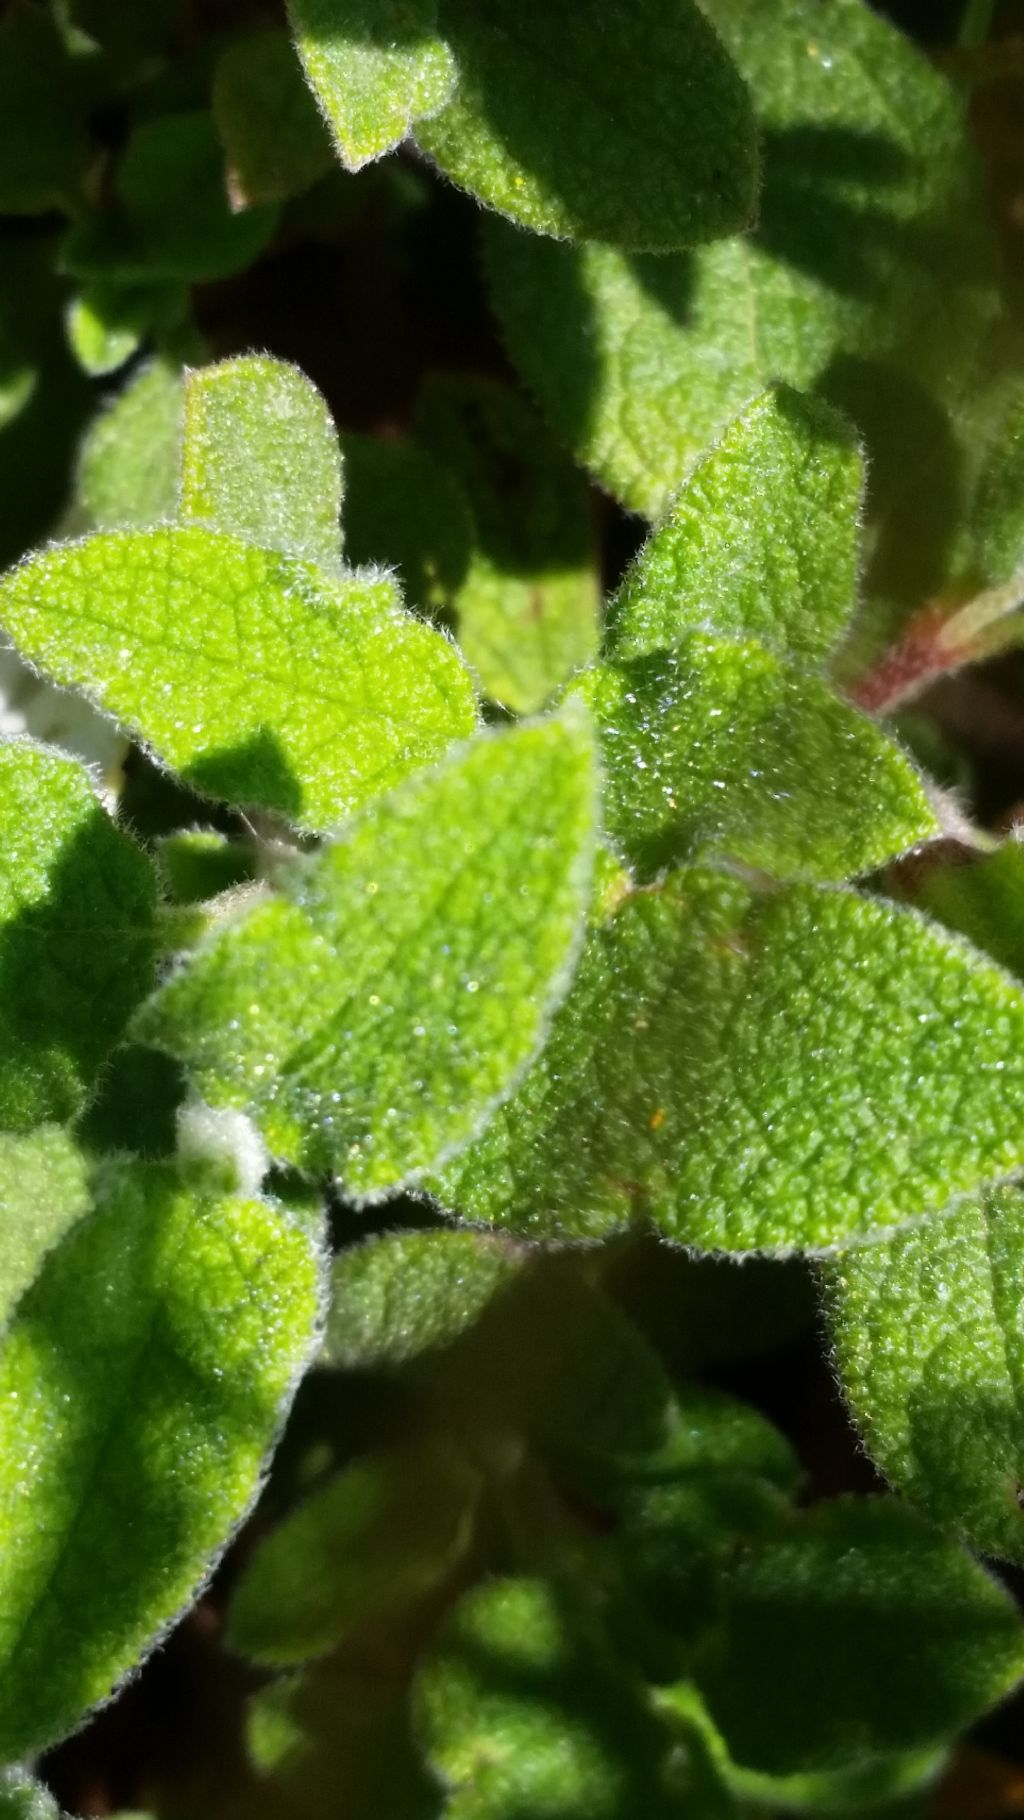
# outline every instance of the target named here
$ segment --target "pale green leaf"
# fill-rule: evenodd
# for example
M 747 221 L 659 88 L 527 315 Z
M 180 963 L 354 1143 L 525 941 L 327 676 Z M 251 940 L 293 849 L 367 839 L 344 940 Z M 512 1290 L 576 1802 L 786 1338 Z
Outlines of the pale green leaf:
M 476 1232 L 447 1229 L 388 1233 L 342 1251 L 333 1264 L 331 1305 L 325 1338 L 325 1356 L 331 1364 L 353 1369 L 393 1368 L 405 1365 L 424 1353 L 450 1344 L 477 1321 L 497 1294 L 510 1284 L 521 1270 L 524 1253 L 503 1239 Z
M 488 270 L 510 351 L 562 437 L 623 503 L 652 517 L 662 512 L 690 465 L 747 402 L 774 380 L 823 391 L 850 411 L 875 453 L 904 447 L 906 421 L 930 425 L 932 446 L 944 438 L 941 412 L 932 401 L 958 396 L 968 381 L 982 327 L 991 317 L 987 231 L 959 101 L 941 76 L 865 0 L 835 0 L 826 8 L 774 0 L 708 0 L 706 9 L 757 98 L 765 165 L 757 229 L 689 256 L 631 257 L 610 246 L 560 247 L 491 223 L 487 239 Z M 919 481 L 921 466 L 905 456 L 888 467 L 895 491 Z
M 0 1758 L 32 1754 L 67 1732 L 133 1668 L 192 1597 L 256 1494 L 264 1460 L 314 1342 L 319 1297 L 316 1253 L 298 1229 L 269 1203 L 202 1197 L 166 1165 L 111 1164 L 97 1182 L 95 1207 L 50 1254 L 0 1345 Z
M 919 774 L 885 733 L 817 678 L 783 666 L 761 646 L 691 634 L 675 648 L 621 664 L 599 664 L 573 689 L 589 704 L 601 737 L 606 835 L 647 877 L 672 862 L 728 856 L 772 875 L 828 882 L 864 874 L 940 831 Z
M 1021 1234 L 1024 1197 L 1006 1187 L 966 1202 L 945 1219 L 912 1229 L 878 1246 L 843 1255 L 828 1272 L 832 1329 L 843 1388 L 868 1449 L 891 1481 L 946 1527 L 961 1531 L 983 1551 L 1024 1562 L 1024 1518 L 1020 1498 L 1024 1474 L 1024 1361 L 1020 1341 L 1020 1289 L 1024 1252 Z
M 856 602 L 860 511 L 864 470 L 856 441 L 843 422 L 824 406 L 784 387 L 756 399 L 700 461 L 630 568 L 609 609 L 609 648 L 619 660 L 675 645 L 686 632 L 699 631 L 758 641 L 777 655 L 814 670 L 824 666 L 846 628 Z
M 1024 1672 L 1024 1627 L 1009 1595 L 961 1549 L 910 1510 L 884 1499 L 840 1499 L 803 1514 L 775 1538 L 762 1540 L 740 1555 L 724 1583 L 720 1631 L 714 1644 L 695 1663 L 695 1678 L 732 1759 L 742 1769 L 780 1776 L 864 1766 L 891 1753 L 936 1749 L 1006 1695 Z
M 189 372 L 185 379 L 181 474 L 180 513 L 184 522 L 195 521 L 266 549 L 315 562 L 332 571 L 340 568 L 341 542 L 342 461 L 333 422 L 321 394 L 295 366 L 265 356 L 248 355 Z
M 494 1579 L 468 1592 L 448 1618 L 419 1672 L 416 1695 L 419 1730 L 428 1764 L 450 1792 L 445 1812 L 454 1820 L 525 1820 L 526 1815 L 551 1816 L 553 1820 L 623 1820 L 626 1815 L 666 1820 L 682 1811 L 666 1768 L 671 1736 L 650 1711 L 641 1684 L 616 1657 L 575 1591 L 545 1580 Z
M 150 526 L 174 518 L 177 510 L 183 401 L 181 374 L 172 364 L 158 359 L 134 376 L 116 400 L 95 419 L 87 433 L 79 459 L 78 486 L 80 500 L 90 523 L 100 530 Z
M 458 480 L 472 511 L 475 533 L 465 574 L 452 597 L 460 646 L 486 694 L 519 713 L 537 710 L 567 677 L 590 660 L 597 650 L 599 596 L 594 529 L 585 483 L 527 404 L 501 382 L 479 378 L 443 378 L 427 384 L 417 424 L 424 444 Z
M 136 1006 L 152 985 L 155 961 L 155 879 L 151 863 L 104 811 L 86 770 L 76 761 L 47 748 L 20 741 L 0 741 L 0 1128 L 18 1131 L 50 1120 L 64 1122 L 78 1111 Z
M 150 326 L 152 296 L 146 290 L 97 285 L 85 289 L 72 300 L 67 312 L 67 331 L 72 350 L 84 371 L 93 377 L 101 377 L 117 371 L 137 352 Z
M 492 0 L 439 0 L 438 15 L 442 32 L 454 55 L 459 77 L 450 102 L 415 130 L 418 142 L 455 180 L 489 206 L 538 233 L 663 252 L 717 237 L 746 224 L 754 210 L 757 170 L 756 142 L 749 95 L 714 31 L 692 0 L 604 0 L 599 20 L 572 0 L 521 0 L 514 12 Z
M 0 1332 L 5 1326 L 22 1295 L 32 1284 L 47 1254 L 91 1205 L 84 1158 L 68 1134 L 58 1126 L 46 1126 L 26 1135 L 4 1134 L 0 1139 Z
M 343 165 L 352 172 L 395 147 L 405 138 L 414 120 L 441 107 L 450 94 L 456 74 L 451 51 L 437 31 L 437 0 L 288 0 L 288 12 L 306 74 L 326 119 Z
M 849 893 L 797 885 L 759 895 L 725 875 L 696 871 L 674 875 L 659 888 L 619 893 L 591 933 L 568 998 L 555 1017 L 543 1055 L 488 1129 L 436 1187 L 445 1204 L 470 1217 L 540 1236 L 599 1236 L 639 1217 L 652 1218 L 670 1238 L 708 1250 L 816 1250 L 889 1231 L 1019 1167 L 1024 1157 L 1024 997 L 998 970 L 915 916 Z
M 412 1446 L 397 1446 L 356 1460 L 291 1514 L 273 1531 L 250 1561 L 233 1597 L 228 1634 L 231 1648 L 266 1666 L 289 1666 L 347 1643 L 361 1628 L 419 1604 L 453 1573 L 470 1544 L 480 1477 L 449 1440 L 441 1437 Z
M 565 989 L 589 888 L 595 785 L 589 726 L 578 712 L 472 741 L 441 766 L 412 778 L 343 829 L 336 843 L 282 879 L 284 894 L 229 922 L 143 1012 L 140 1033 L 185 1061 L 206 1101 L 247 1111 L 261 1129 L 274 1156 L 317 1171 L 331 1170 L 356 1194 L 370 1194 L 415 1177 L 466 1143 L 535 1052 L 549 1013 Z
M 404 593 L 410 605 L 426 610 L 441 608 L 453 600 L 466 575 L 474 532 L 467 502 L 455 478 L 412 441 L 378 440 L 364 435 L 344 434 L 342 440 L 345 480 L 345 543 L 348 560 L 354 565 L 388 565 L 398 569 Z
M 225 49 L 214 72 L 211 101 L 213 115 L 225 149 L 229 195 L 236 209 L 285 200 L 305 190 L 333 166 L 331 143 L 302 75 L 302 69 L 287 33 L 270 29 L 254 31 Z
M 439 633 L 402 613 L 390 582 L 370 576 L 331 577 L 311 564 L 262 550 L 198 526 L 99 535 L 41 552 L 0 582 L 0 620 L 24 651 L 60 682 L 77 686 L 139 736 L 201 791 L 230 800 L 263 804 L 311 827 L 328 826 L 472 730 L 476 717 L 471 681 L 456 652 Z
M 0 1820 L 60 1820 L 58 1807 L 48 1790 L 27 1772 L 18 1768 L 0 1769 Z

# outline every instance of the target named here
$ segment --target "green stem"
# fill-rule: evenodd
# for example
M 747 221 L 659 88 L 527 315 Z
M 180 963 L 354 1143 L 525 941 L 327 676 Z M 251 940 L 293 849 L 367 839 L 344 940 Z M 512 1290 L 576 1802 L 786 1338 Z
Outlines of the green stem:
M 966 49 L 975 49 L 983 47 L 990 37 L 996 0 L 966 0 L 958 38 L 959 45 Z

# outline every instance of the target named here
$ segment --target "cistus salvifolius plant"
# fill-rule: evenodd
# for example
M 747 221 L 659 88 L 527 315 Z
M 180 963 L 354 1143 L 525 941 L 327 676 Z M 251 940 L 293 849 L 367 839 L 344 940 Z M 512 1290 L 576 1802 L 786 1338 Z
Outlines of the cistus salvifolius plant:
M 1024 16 L 1015 0 L 917 9 L 901 0 L 293 0 L 8 0 L 0 16 L 0 1820 L 143 1813 L 161 1820 L 723 1820 L 830 1814 L 978 1819 L 1018 1811 L 1024 1544 L 1024 637 Z

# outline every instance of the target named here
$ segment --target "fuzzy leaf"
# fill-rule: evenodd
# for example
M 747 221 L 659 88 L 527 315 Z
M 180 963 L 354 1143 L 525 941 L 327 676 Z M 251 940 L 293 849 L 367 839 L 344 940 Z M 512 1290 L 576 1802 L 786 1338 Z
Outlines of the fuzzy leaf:
M 313 1344 L 318 1305 L 318 1264 L 310 1242 L 268 1203 L 203 1196 L 163 1164 L 110 1165 L 97 1185 L 95 1207 L 51 1252 L 0 1346 L 0 1755 L 7 1760 L 35 1752 L 64 1734 L 134 1666 L 191 1598 L 256 1494 L 264 1459 Z
M 22 1131 L 49 1120 L 63 1122 L 77 1113 L 136 1006 L 151 987 L 155 960 L 155 877 L 149 860 L 111 820 L 97 798 L 86 770 L 73 759 L 25 741 L 0 742 L 0 827 L 3 853 L 0 881 L 0 1129 Z
M 619 660 L 675 645 L 686 632 L 699 631 L 758 641 L 778 656 L 813 670 L 823 667 L 844 632 L 856 602 L 860 508 L 863 489 L 863 466 L 856 441 L 843 422 L 824 406 L 784 387 L 763 395 L 727 429 L 721 441 L 703 456 L 631 567 L 609 610 L 609 648 Z
M 257 30 L 227 47 L 215 70 L 211 99 L 213 114 L 227 156 L 229 196 L 236 208 L 282 201 L 302 192 L 333 166 L 331 142 L 311 97 L 292 44 L 284 31 Z
M 993 852 L 958 856 L 949 863 L 923 867 L 912 883 L 914 901 L 946 927 L 966 936 L 970 941 L 1018 977 L 1024 978 L 1024 844 L 1012 834 Z
M 523 1253 L 503 1240 L 474 1231 L 447 1230 L 386 1233 L 342 1252 L 333 1263 L 332 1297 L 325 1338 L 325 1355 L 329 1363 L 351 1369 L 393 1369 L 452 1342 L 477 1321 L 493 1300 L 517 1275 L 522 1266 Z
M 612 907 L 592 931 L 569 996 L 554 1020 L 543 1055 L 483 1135 L 436 1186 L 441 1200 L 470 1217 L 540 1236 L 600 1236 L 641 1216 L 652 1218 L 671 1238 L 708 1250 L 817 1250 L 884 1232 L 1014 1170 L 1024 1157 L 1024 998 L 998 970 L 915 916 L 848 893 L 797 885 L 760 896 L 724 875 L 693 870 L 645 892 L 612 891 Z
M 309 565 L 197 526 L 99 535 L 42 552 L 0 582 L 0 619 L 24 651 L 61 682 L 80 686 L 102 707 L 140 735 L 190 782 L 209 795 L 268 806 L 307 826 L 326 827 L 471 731 L 476 717 L 471 682 L 456 653 L 440 634 L 401 613 L 391 583 L 369 577 L 334 578 Z
M 78 486 L 81 503 L 92 525 L 101 530 L 140 528 L 171 520 L 177 511 L 183 407 L 182 379 L 176 368 L 159 359 L 133 377 L 115 401 L 94 420 L 84 442 L 79 463 Z
M 841 1499 L 804 1514 L 776 1539 L 761 1541 L 739 1557 L 724 1589 L 724 1606 L 718 1643 L 698 1659 L 695 1678 L 734 1761 L 743 1768 L 779 1776 L 855 1766 L 892 1753 L 938 1747 L 1007 1694 L 1024 1671 L 1024 1629 L 1009 1596 L 969 1556 L 912 1512 L 889 1500 Z
M 714 31 L 692 0 L 605 0 L 599 22 L 568 0 L 522 0 L 513 14 L 493 0 L 438 0 L 438 20 L 456 61 L 459 80 L 447 105 L 417 126 L 416 139 L 450 176 L 488 205 L 537 233 L 663 252 L 713 238 L 744 225 L 754 210 L 757 167 L 756 142 L 749 95 Z
M 229 1635 L 230 1647 L 262 1665 L 290 1666 L 343 1645 L 363 1627 L 417 1605 L 450 1575 L 467 1550 L 479 1487 L 478 1476 L 449 1441 L 442 1439 L 376 1452 L 356 1461 L 283 1520 L 251 1559 L 232 1602 Z
M 254 881 L 254 849 L 211 830 L 195 828 L 165 836 L 156 843 L 156 859 L 158 874 L 165 893 L 171 904 L 187 906 L 200 904 L 236 887 Z
M 591 670 L 574 689 L 588 704 L 600 732 L 605 776 L 604 807 L 607 836 L 648 877 L 670 863 L 726 855 L 773 875 L 828 882 L 862 875 L 940 830 L 917 771 L 884 733 L 815 677 L 786 668 L 761 647 L 692 634 L 674 650 Z
M 313 562 L 335 572 L 340 567 L 341 539 L 342 464 L 334 425 L 322 396 L 296 367 L 269 357 L 248 355 L 189 372 L 185 380 L 180 503 L 181 520 L 197 522 L 258 546 Z
M 0 1820 L 60 1820 L 59 1810 L 48 1790 L 25 1771 L 18 1768 L 0 1769 Z
M 665 1769 L 670 1737 L 648 1710 L 642 1688 L 614 1658 L 599 1631 L 567 1591 L 547 1581 L 524 1579 L 494 1579 L 466 1594 L 446 1622 L 419 1675 L 417 1697 L 419 1728 L 428 1763 L 450 1792 L 445 1812 L 454 1820 L 520 1820 L 528 1814 L 570 1820 L 616 1820 L 627 1814 L 665 1820 L 681 1811 L 677 1795 L 670 1790 Z
M 836 1261 L 828 1277 L 831 1322 L 844 1391 L 868 1447 L 886 1475 L 940 1523 L 965 1534 L 983 1551 L 1024 1563 L 1024 1521 L 1020 1501 L 1024 1470 L 1024 1376 L 1019 1339 L 1020 1284 L 1024 1254 L 1021 1237 L 1024 1196 L 1005 1187 L 963 1204 L 948 1217 Z
M 837 0 L 826 9 L 754 0 L 708 0 L 706 10 L 757 97 L 765 166 L 757 229 L 689 256 L 631 258 L 611 246 L 560 247 L 491 223 L 486 243 L 490 278 L 511 353 L 563 438 L 619 500 L 651 517 L 662 512 L 687 469 L 747 402 L 776 378 L 803 389 L 820 388 L 850 412 L 877 450 L 899 447 L 910 408 L 958 393 L 990 313 L 988 236 L 959 103 L 942 77 L 865 0 Z M 896 487 L 914 479 L 903 467 L 890 466 Z M 893 389 L 897 371 L 911 388 L 906 400 Z M 937 437 L 934 406 L 924 419 Z
M 451 600 L 458 617 L 459 645 L 487 695 L 519 713 L 539 709 L 558 686 L 593 657 L 597 649 L 599 596 L 594 531 L 585 484 L 571 462 L 555 447 L 531 408 L 501 383 L 477 378 L 452 378 L 429 383 L 420 407 L 419 430 L 424 443 L 458 480 L 473 514 L 475 535 L 466 573 Z
M 341 440 L 345 467 L 345 537 L 348 560 L 355 566 L 384 564 L 397 567 L 408 603 L 425 610 L 443 607 L 453 600 L 466 575 L 474 533 L 468 504 L 455 478 L 414 443 L 377 440 L 368 436 L 345 434 Z
M 67 1133 L 57 1126 L 46 1126 L 26 1135 L 4 1134 L 0 1139 L 0 1333 L 6 1325 L 19 1300 L 36 1277 L 46 1255 L 90 1206 L 85 1160 Z
M 1024 565 L 1024 395 L 1019 391 L 986 452 L 973 503 L 969 558 L 975 580 L 988 586 L 1003 584 L 1021 574 L 1021 592 L 1024 593 Z
M 439 108 L 449 96 L 456 76 L 452 53 L 437 31 L 437 0 L 288 0 L 288 11 L 305 71 L 329 126 L 343 166 L 352 172 L 397 146 L 405 138 L 414 120 Z
M 347 826 L 334 846 L 284 879 L 285 894 L 239 917 L 194 956 L 188 969 L 161 992 L 139 1020 L 144 1037 L 183 1059 L 208 1103 L 245 1109 L 259 1125 L 274 1156 L 316 1171 L 334 1171 L 356 1195 L 373 1193 L 418 1175 L 467 1142 L 534 1053 L 549 1012 L 565 990 L 589 887 L 594 810 L 593 752 L 589 729 L 578 713 L 474 740 L 439 767 L 410 780 Z

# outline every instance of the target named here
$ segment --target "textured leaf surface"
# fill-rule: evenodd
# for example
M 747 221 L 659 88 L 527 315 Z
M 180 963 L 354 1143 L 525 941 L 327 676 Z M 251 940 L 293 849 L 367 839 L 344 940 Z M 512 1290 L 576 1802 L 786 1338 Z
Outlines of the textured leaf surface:
M 939 830 L 921 779 L 893 742 L 867 718 L 841 700 L 819 679 L 786 668 L 759 646 L 692 635 L 675 649 L 618 665 L 599 665 L 581 680 L 576 691 L 588 702 L 601 735 L 606 833 L 647 877 L 668 863 L 728 855 L 775 876 L 842 881 L 866 872 Z
M 450 1792 L 446 1812 L 454 1820 L 518 1820 L 527 1814 L 596 1820 L 616 1820 L 628 1813 L 664 1820 L 681 1810 L 666 1786 L 665 1763 L 670 1737 L 647 1710 L 641 1688 L 614 1659 L 600 1636 L 557 1585 L 533 1579 L 498 1579 L 467 1594 L 446 1623 L 419 1676 L 417 1692 L 419 1727 L 428 1762 Z
M 750 98 L 714 32 L 692 0 L 615 0 L 603 6 L 599 21 L 567 0 L 525 0 L 511 13 L 493 0 L 439 0 L 438 19 L 457 63 L 458 81 L 448 105 L 417 129 L 417 139 L 447 173 L 487 204 L 538 233 L 663 251 L 690 245 L 742 227 L 753 213 L 757 159 Z
M 22 1294 L 30 1287 L 46 1255 L 90 1205 L 85 1161 L 73 1141 L 61 1127 L 49 1126 L 27 1134 L 4 1134 L 0 1140 L 0 1332 L 4 1328 Z
M 458 617 L 459 645 L 488 695 L 519 713 L 539 709 L 557 686 L 592 657 L 597 649 L 599 597 L 594 530 L 585 484 L 575 467 L 553 443 L 532 409 L 507 387 L 488 379 L 455 378 L 431 382 L 421 403 L 419 427 L 424 443 L 456 478 L 470 504 L 475 533 L 466 572 L 451 600 Z
M 296 367 L 269 357 L 249 355 L 190 372 L 185 381 L 180 504 L 181 519 L 196 521 L 253 544 L 338 570 L 341 550 L 342 463 L 334 425 L 322 396 Z
M 696 1680 L 734 1761 L 741 1767 L 781 1775 L 855 1765 L 889 1753 L 939 1746 L 1009 1692 L 1024 1669 L 1024 1630 L 1009 1597 L 970 1557 L 911 1511 L 886 1499 L 827 1502 L 801 1517 L 776 1539 L 761 1541 L 739 1558 L 725 1586 L 720 1640 L 697 1663 Z
M 540 1235 L 597 1236 L 641 1214 L 651 1217 L 674 1239 L 710 1250 L 816 1249 L 883 1232 L 1020 1167 L 1023 1078 L 1024 999 L 1002 974 L 907 911 L 896 912 L 852 894 L 795 885 L 761 897 L 725 875 L 695 871 L 677 875 L 660 888 L 626 895 L 592 931 L 569 996 L 554 1020 L 543 1056 L 488 1129 L 438 1186 L 441 1200 L 468 1216 Z
M 466 1143 L 536 1049 L 548 1013 L 564 991 L 588 894 L 595 788 L 590 730 L 578 713 L 481 738 L 384 799 L 344 830 L 337 843 L 285 880 L 286 896 L 260 905 L 216 935 L 142 1015 L 143 1035 L 183 1059 L 208 1103 L 245 1109 L 257 1121 L 274 1155 L 319 1171 L 332 1170 L 357 1194 L 385 1189 L 421 1172 Z
M 760 642 L 769 650 L 804 667 L 822 668 L 845 630 L 856 601 L 860 510 L 864 469 L 855 439 L 839 418 L 817 402 L 782 387 L 761 397 L 727 429 L 721 441 L 700 461 L 628 572 L 609 610 L 609 647 L 620 660 L 675 645 L 685 633 L 696 630 Z
M 78 480 L 79 497 L 91 524 L 100 530 L 150 526 L 172 519 L 177 513 L 183 406 L 181 373 L 170 364 L 159 359 L 132 378 L 110 408 L 102 412 L 90 426 L 80 456 Z
M 832 1328 L 844 1391 L 869 1450 L 891 1481 L 945 1526 L 963 1532 L 983 1551 L 1024 1562 L 1024 1523 L 1019 1496 L 1024 1474 L 1024 1359 L 1019 1339 L 1024 1196 L 1007 1187 L 969 1201 L 944 1220 L 913 1229 L 881 1245 L 845 1255 L 830 1270 L 828 1281 Z
M 197 526 L 103 535 L 53 548 L 31 559 L 0 584 L 0 619 L 24 651 L 62 682 L 81 686 L 99 705 L 135 731 L 200 790 L 231 800 L 264 804 L 314 828 L 328 825 L 471 731 L 476 718 L 471 682 L 456 652 L 438 633 L 402 614 L 390 582 L 357 576 L 336 580 L 313 567 Z
M 287 1667 L 348 1642 L 360 1628 L 418 1604 L 452 1573 L 469 1544 L 479 1477 L 449 1442 L 439 1439 L 411 1447 L 384 1450 L 356 1461 L 283 1521 L 251 1559 L 232 1601 L 229 1636 L 232 1648 L 262 1664 Z
M 212 87 L 211 106 L 227 157 L 229 193 L 236 208 L 284 200 L 305 190 L 331 167 L 333 160 L 330 140 L 308 89 L 293 47 L 285 31 L 259 30 L 227 46 L 217 66 Z
M 345 472 L 345 539 L 347 556 L 352 565 L 382 564 L 397 567 L 408 603 L 423 609 L 443 607 L 453 599 L 466 574 L 474 532 L 468 504 L 456 480 L 418 445 L 345 433 L 342 443 Z
M 407 1364 L 424 1353 L 451 1343 L 475 1323 L 497 1294 L 515 1278 L 522 1266 L 523 1253 L 500 1238 L 465 1230 L 387 1233 L 341 1252 L 332 1270 L 332 1296 L 325 1340 L 326 1356 L 331 1364 L 353 1369 L 393 1368 Z
M 309 80 L 331 130 L 342 164 L 354 171 L 400 144 L 414 120 L 439 108 L 448 97 L 456 77 L 451 50 L 437 32 L 437 0 L 287 0 L 298 50 Z
M 757 230 L 689 256 L 632 259 L 611 246 L 559 247 L 492 223 L 488 235 L 488 266 L 511 353 L 564 439 L 622 502 L 653 517 L 660 513 L 691 463 L 750 399 L 777 378 L 804 389 L 819 385 L 881 443 L 897 446 L 909 406 L 962 384 L 988 310 L 984 210 L 977 197 L 960 107 L 944 80 L 863 0 L 783 7 L 760 0 L 709 0 L 707 12 L 752 87 L 764 136 L 764 177 Z M 893 385 L 878 363 L 906 374 L 911 394 L 879 411 L 880 389 Z
M 62 1122 L 76 1114 L 131 1014 L 152 984 L 155 956 L 155 880 L 151 863 L 109 819 L 82 765 L 49 749 L 24 742 L 0 742 L 0 1035 L 0 1128 L 21 1131 L 49 1120 Z
M 25 1771 L 18 1768 L 0 1769 L 0 1820 L 60 1820 L 59 1811 L 53 1798 L 45 1788 Z
M 164 1165 L 113 1165 L 100 1180 L 94 1209 L 50 1254 L 0 1346 L 0 1752 L 7 1760 L 39 1749 L 64 1733 L 110 1691 L 188 1602 L 255 1495 L 264 1459 L 298 1375 L 311 1355 L 318 1304 L 317 1263 L 309 1241 L 278 1211 L 263 1202 L 203 1198 Z

